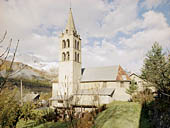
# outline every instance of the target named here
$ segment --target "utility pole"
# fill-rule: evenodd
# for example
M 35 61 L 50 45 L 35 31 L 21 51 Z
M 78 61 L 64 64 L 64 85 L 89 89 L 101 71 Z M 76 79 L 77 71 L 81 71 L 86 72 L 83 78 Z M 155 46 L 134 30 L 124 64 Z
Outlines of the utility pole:
M 23 96 L 23 95 L 22 82 L 22 78 L 20 81 L 20 85 L 21 85 L 20 89 L 21 93 L 20 91 L 21 95 L 21 106 L 23 103 L 23 98 L 22 100 Z

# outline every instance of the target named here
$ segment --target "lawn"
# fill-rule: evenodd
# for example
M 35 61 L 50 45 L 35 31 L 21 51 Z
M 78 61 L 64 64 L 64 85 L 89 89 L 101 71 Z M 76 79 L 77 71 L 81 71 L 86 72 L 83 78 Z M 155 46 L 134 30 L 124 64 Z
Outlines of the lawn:
M 95 121 L 95 126 L 92 128 L 140 128 L 140 121 L 141 109 L 141 105 L 137 103 L 129 102 L 121 102 L 115 101 L 110 104 L 107 105 L 108 109 L 107 109 L 98 115 Z
M 26 122 L 22 120 L 21 119 L 17 125 L 17 128 L 67 128 L 67 124 L 64 122 L 48 122 L 41 124 L 37 125 L 36 126 L 35 121 L 30 120 Z
M 98 114 L 95 120 L 95 126 L 94 124 L 93 128 L 150 128 L 150 126 L 148 120 L 144 115 L 147 115 L 142 111 L 142 107 L 140 104 L 132 102 L 127 102 L 115 101 L 107 105 L 107 109 L 104 111 Z M 33 128 L 31 127 L 38 128 L 67 128 L 67 124 L 64 122 L 47 122 L 36 126 L 34 121 L 30 121 L 24 122 L 23 120 L 19 120 L 21 121 L 17 124 L 17 128 Z

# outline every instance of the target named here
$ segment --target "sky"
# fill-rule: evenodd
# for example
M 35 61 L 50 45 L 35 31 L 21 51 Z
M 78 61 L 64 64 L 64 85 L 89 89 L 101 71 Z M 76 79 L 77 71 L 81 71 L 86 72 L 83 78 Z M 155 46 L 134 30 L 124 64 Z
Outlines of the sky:
M 111 65 L 120 65 L 127 71 L 139 73 L 142 67 L 144 59 L 148 50 L 150 50 L 154 42 L 158 42 L 163 47 L 164 51 L 170 49 L 170 0 L 71 0 L 71 6 L 76 28 L 82 39 L 82 67 L 110 66 Z M 11 37 L 13 40 L 13 48 L 18 39 L 20 40 L 19 48 L 18 48 L 16 60 L 30 65 L 37 62 L 41 62 L 43 67 L 58 67 L 58 52 L 59 36 L 66 26 L 70 5 L 70 0 L 0 0 L 0 37 L 2 37 L 6 29 L 8 33 L 4 45 L 0 47 L 1 51 L 6 47 Z

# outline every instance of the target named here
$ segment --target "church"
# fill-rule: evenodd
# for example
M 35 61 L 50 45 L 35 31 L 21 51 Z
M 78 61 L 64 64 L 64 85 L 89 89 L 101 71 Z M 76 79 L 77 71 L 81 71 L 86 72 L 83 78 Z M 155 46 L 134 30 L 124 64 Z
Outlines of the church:
M 81 46 L 82 42 L 81 38 L 77 31 L 75 26 L 71 8 L 70 7 L 69 14 L 67 24 L 65 29 L 59 37 L 60 41 L 59 42 L 59 74 L 58 83 L 52 83 L 52 96 L 51 100 L 52 102 L 52 106 L 57 107 L 64 107 L 65 103 L 72 105 L 76 107 L 80 107 L 88 108 L 101 105 L 103 104 L 107 104 L 115 100 L 122 101 L 127 101 L 131 98 L 126 92 L 126 90 L 129 86 L 131 80 L 127 74 L 120 65 L 108 66 L 104 67 L 100 67 L 82 68 Z

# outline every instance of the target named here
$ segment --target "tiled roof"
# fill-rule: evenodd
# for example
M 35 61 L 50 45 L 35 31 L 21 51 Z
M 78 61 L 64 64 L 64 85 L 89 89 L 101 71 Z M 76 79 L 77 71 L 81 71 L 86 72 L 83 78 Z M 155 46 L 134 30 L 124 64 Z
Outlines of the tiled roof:
M 121 66 L 116 65 L 116 66 L 101 67 L 85 68 L 82 69 L 82 75 L 81 82 L 90 82 L 94 81 L 92 82 L 97 81 L 129 81 L 130 79 L 126 73 L 121 67 Z
M 101 89 L 83 89 L 78 91 L 75 95 L 101 95 L 110 96 L 114 93 L 115 89 L 113 88 L 103 88 Z
M 23 99 L 24 102 L 32 101 L 37 98 L 39 98 L 40 95 L 39 94 L 29 93 L 31 94 L 26 94 L 24 98 Z

